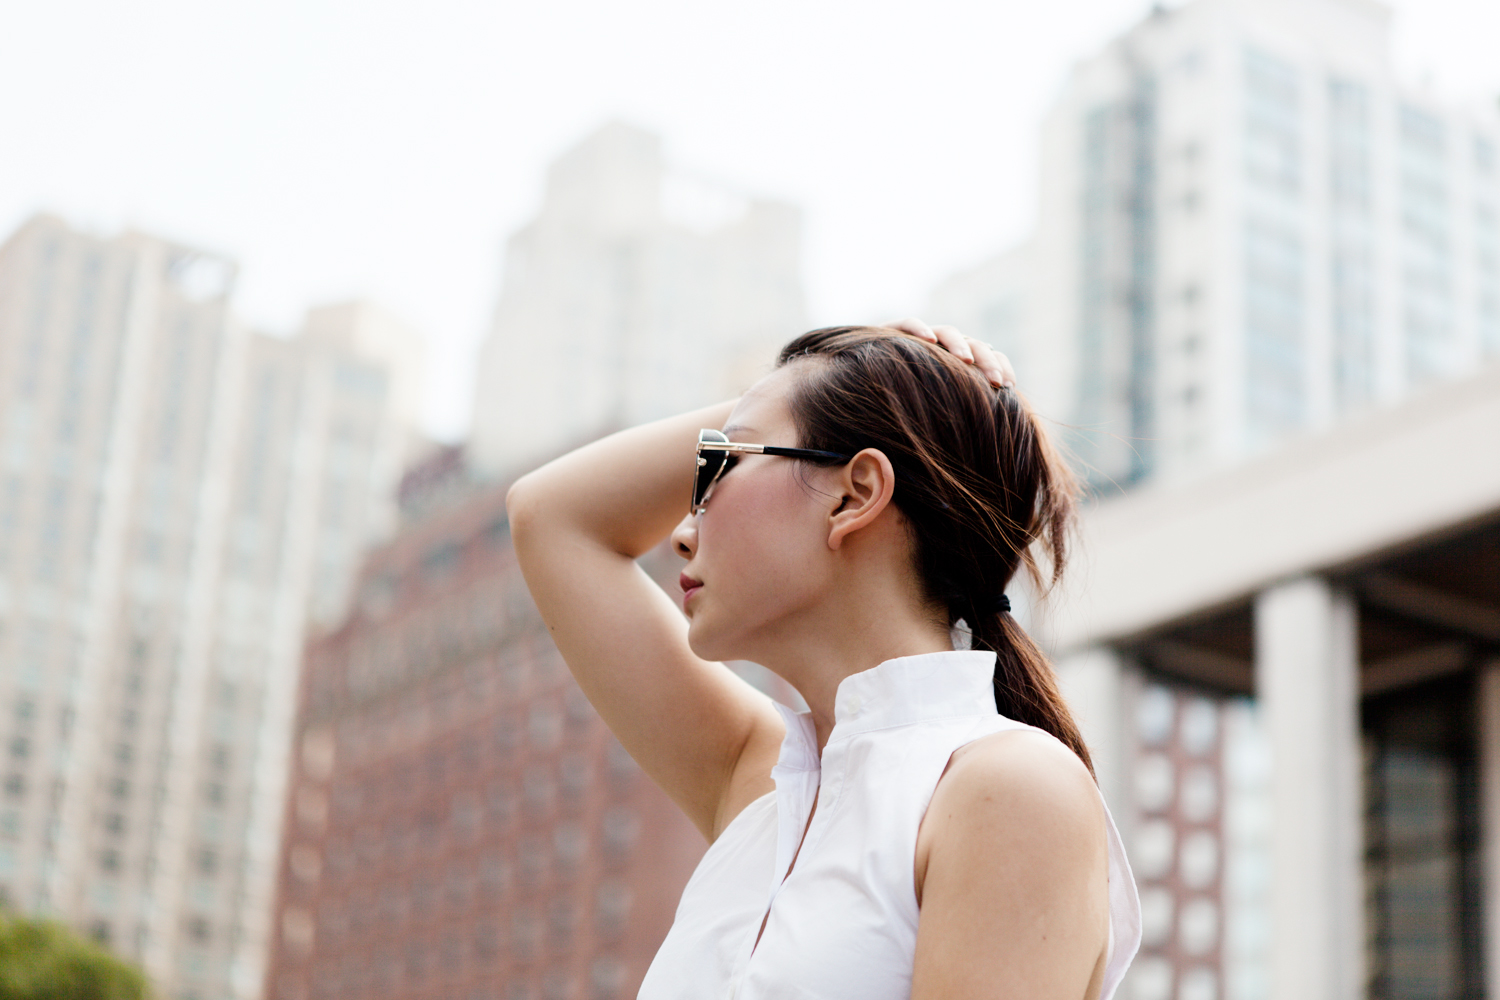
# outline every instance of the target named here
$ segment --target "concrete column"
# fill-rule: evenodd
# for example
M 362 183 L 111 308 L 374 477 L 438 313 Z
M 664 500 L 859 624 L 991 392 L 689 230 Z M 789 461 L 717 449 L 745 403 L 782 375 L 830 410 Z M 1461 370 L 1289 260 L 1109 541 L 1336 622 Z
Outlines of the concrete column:
M 1486 996 L 1500 997 L 1500 660 L 1492 660 L 1480 672 L 1479 695 L 1480 743 L 1479 752 L 1480 806 L 1481 818 L 1484 925 L 1484 965 L 1486 972 Z
M 1277 1000 L 1354 1000 L 1364 995 L 1364 983 L 1358 699 L 1357 612 L 1353 599 L 1317 577 L 1302 577 L 1278 584 L 1258 594 L 1255 604 L 1256 687 L 1263 709 L 1271 759 L 1272 836 L 1270 995 Z
M 1062 658 L 1055 664 L 1059 687 L 1080 729 L 1093 761 L 1100 788 L 1118 824 L 1123 828 L 1130 815 L 1125 753 L 1127 699 L 1124 669 L 1119 654 L 1107 647 L 1091 647 Z

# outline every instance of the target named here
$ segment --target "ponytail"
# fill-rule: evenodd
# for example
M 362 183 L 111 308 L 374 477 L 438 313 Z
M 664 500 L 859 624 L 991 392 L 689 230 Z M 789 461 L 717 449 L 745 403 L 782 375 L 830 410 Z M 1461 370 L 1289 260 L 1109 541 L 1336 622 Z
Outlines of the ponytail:
M 993 684 L 997 709 L 1001 715 L 1049 733 L 1075 752 L 1092 774 L 1094 770 L 1090 754 L 1057 686 L 1053 668 L 1040 649 L 1008 611 L 976 615 L 977 621 L 971 627 L 971 648 L 993 650 L 996 656 Z
M 949 627 L 961 618 L 971 625 L 971 647 L 996 653 L 994 684 L 997 709 L 1004 716 L 1047 732 L 1069 747 L 1093 773 L 1090 754 L 1059 691 L 1050 662 L 1008 611 L 1003 595 L 1017 571 L 1023 570 L 1042 592 L 1059 580 L 1066 560 L 1066 539 L 1074 517 L 1076 485 L 1072 474 L 1052 448 L 1035 414 L 1013 389 L 996 390 L 951 353 L 902 332 L 885 328 L 835 327 L 805 333 L 783 348 L 778 365 L 808 357 L 818 362 L 790 393 L 789 404 L 802 447 L 848 455 L 870 447 L 885 452 L 896 472 L 894 503 L 910 525 L 918 568 L 935 615 L 946 615 Z M 1044 551 L 1051 573 L 1044 581 L 1032 549 Z

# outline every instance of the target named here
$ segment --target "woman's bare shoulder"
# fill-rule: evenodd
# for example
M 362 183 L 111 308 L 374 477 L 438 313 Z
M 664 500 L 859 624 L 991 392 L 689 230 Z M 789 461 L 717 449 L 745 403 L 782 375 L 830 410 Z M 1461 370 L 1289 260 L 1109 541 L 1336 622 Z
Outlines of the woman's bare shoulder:
M 919 834 L 915 888 L 921 912 L 913 978 L 912 998 L 997 996 L 1060 997 L 1096 996 L 1108 943 L 1107 847 L 1102 803 L 1088 770 L 1072 751 L 1053 738 L 1033 730 L 1011 730 L 980 738 L 956 752 L 938 785 Z
M 1103 806 L 1092 776 L 1078 756 L 1054 737 L 1031 728 L 992 733 L 955 750 L 937 786 L 922 825 L 919 841 L 919 880 L 933 851 L 977 851 L 991 859 L 1027 857 L 1031 863 L 1065 866 L 1089 860 L 1104 849 Z

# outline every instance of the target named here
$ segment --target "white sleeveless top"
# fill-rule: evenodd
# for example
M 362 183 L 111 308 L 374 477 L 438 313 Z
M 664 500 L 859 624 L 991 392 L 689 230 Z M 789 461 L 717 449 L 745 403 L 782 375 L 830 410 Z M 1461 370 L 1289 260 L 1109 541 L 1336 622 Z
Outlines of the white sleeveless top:
M 952 752 L 979 737 L 1024 726 L 997 713 L 992 686 L 993 652 L 951 651 L 893 659 L 842 680 L 835 699 L 835 726 L 819 759 L 812 716 L 782 709 L 788 731 L 772 776 L 777 788 L 744 807 L 709 848 L 684 891 L 674 923 L 642 983 L 639 1000 L 897 1000 L 910 995 L 919 913 L 913 881 L 918 828 Z M 1136 890 L 1121 841 L 1106 808 L 1111 943 L 1100 1000 L 1110 1000 L 1140 942 L 1140 913 Z M 823 801 L 807 826 L 821 782 Z

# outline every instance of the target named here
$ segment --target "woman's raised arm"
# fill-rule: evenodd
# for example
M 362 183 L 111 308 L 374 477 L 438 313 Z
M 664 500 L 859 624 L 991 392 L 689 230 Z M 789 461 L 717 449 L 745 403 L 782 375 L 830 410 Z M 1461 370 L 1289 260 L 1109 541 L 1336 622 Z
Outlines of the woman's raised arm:
M 721 664 L 701 660 L 689 649 L 685 616 L 634 561 L 669 535 L 688 510 L 698 429 L 722 426 L 734 404 L 726 403 L 620 432 L 578 449 L 519 479 L 506 497 L 513 540 L 523 574 L 553 638 L 579 684 L 621 743 L 711 841 L 740 807 L 772 788 L 769 774 L 784 728 L 770 702 Z

